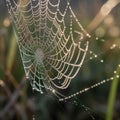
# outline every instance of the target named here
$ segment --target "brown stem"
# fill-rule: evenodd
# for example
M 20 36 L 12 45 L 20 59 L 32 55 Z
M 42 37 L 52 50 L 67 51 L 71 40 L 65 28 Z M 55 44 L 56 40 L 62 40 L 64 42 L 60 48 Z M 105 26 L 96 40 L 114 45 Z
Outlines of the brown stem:
M 16 90 L 11 97 L 10 101 L 9 102 L 4 108 L 1 112 L 0 110 L 0 119 L 2 119 L 9 110 L 14 104 L 19 96 L 21 91 L 23 88 L 26 82 L 26 79 L 25 76 L 19 85 L 17 90 L 16 88 Z

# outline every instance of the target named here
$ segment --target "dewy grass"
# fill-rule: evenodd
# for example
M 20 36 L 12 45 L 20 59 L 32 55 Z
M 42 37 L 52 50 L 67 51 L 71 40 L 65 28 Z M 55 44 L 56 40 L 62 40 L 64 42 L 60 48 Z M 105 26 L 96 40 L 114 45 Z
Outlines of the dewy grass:
M 120 68 L 120 64 L 117 69 L 114 73 L 115 73 L 114 78 L 114 80 L 112 82 L 109 95 L 108 104 L 106 116 L 106 120 L 112 120 L 113 119 L 114 105 L 117 91 L 117 89 L 119 81 Z
M 16 49 L 17 45 L 16 40 L 14 34 L 13 34 L 10 40 L 11 40 L 10 45 L 9 51 L 8 54 L 7 62 L 7 66 L 6 66 L 8 71 L 11 71 L 14 60 L 15 55 L 16 53 Z

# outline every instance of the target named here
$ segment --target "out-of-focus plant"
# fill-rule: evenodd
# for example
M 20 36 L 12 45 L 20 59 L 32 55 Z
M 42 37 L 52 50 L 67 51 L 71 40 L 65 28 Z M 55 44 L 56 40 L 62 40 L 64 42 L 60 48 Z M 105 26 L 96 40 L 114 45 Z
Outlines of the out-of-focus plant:
M 106 120 L 113 120 L 114 107 L 116 95 L 119 81 L 120 68 L 120 64 L 115 72 L 114 78 L 113 82 L 112 80 L 109 96 L 108 103 L 107 113 L 106 116 Z M 116 77 L 116 75 L 117 75 L 117 76 Z

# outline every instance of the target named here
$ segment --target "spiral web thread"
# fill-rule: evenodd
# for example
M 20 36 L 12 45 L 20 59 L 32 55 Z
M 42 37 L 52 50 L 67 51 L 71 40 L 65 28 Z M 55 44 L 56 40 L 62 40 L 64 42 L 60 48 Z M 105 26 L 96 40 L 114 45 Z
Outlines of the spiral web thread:
M 23 63 L 26 77 L 30 79 L 31 85 L 33 89 L 42 93 L 44 89 L 50 90 L 58 97 L 60 101 L 69 99 L 77 95 L 87 91 L 97 86 L 113 79 L 113 78 L 108 79 L 101 82 L 92 86 L 67 97 L 66 97 L 57 91 L 67 89 L 72 79 L 75 78 L 81 67 L 85 58 L 89 45 L 89 41 L 82 39 L 86 38 L 86 39 L 91 37 L 85 30 L 80 23 L 74 13 L 70 5 L 70 1 L 58 0 L 27 0 L 25 1 L 19 0 L 18 3 L 13 0 L 6 0 L 7 7 L 13 21 L 19 39 L 17 40 Z

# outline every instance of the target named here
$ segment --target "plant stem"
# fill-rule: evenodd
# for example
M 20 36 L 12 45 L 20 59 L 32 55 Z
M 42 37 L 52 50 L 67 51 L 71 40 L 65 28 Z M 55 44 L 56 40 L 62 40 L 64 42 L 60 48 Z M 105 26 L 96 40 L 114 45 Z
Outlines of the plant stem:
M 106 120 L 112 120 L 113 119 L 114 107 L 115 100 L 117 91 L 117 89 L 119 81 L 120 67 L 120 65 L 119 65 L 114 76 L 114 78 L 111 84 L 110 92 L 109 95 L 108 104 L 106 116 Z M 117 76 L 118 76 L 118 77 L 117 78 Z
M 13 33 L 12 36 L 10 40 L 10 45 L 7 57 L 6 66 L 6 75 L 9 76 L 10 79 L 8 80 L 12 80 L 11 81 L 15 88 L 17 88 L 18 84 L 11 74 L 13 63 L 14 65 L 14 61 L 16 53 L 16 49 L 17 45 L 16 41 L 15 36 Z
M 26 82 L 26 78 L 24 76 L 21 82 L 16 90 L 11 97 L 11 98 L 8 103 L 9 104 L 5 104 L 7 105 L 3 108 L 4 109 L 0 111 L 0 120 L 1 120 L 10 109 L 15 103 L 20 94 L 20 93 L 24 87 Z
M 16 40 L 14 34 L 13 34 L 10 40 L 10 42 L 11 40 L 8 54 L 7 61 L 7 66 L 6 64 L 7 71 L 11 71 L 14 60 L 16 52 L 16 45 L 17 47 Z

